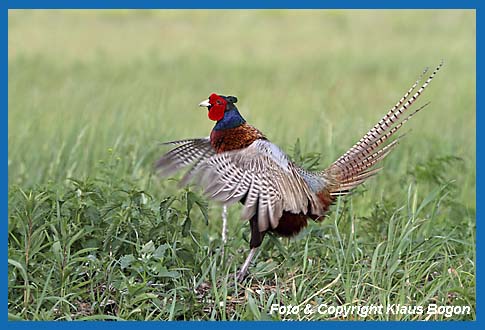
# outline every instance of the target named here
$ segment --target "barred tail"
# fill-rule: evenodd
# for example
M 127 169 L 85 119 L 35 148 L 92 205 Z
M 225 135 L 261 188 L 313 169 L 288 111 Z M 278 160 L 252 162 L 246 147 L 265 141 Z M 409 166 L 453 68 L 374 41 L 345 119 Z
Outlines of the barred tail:
M 417 109 L 406 117 L 401 117 L 421 95 L 443 65 L 443 60 L 436 68 L 419 89 L 411 96 L 410 96 L 427 70 L 426 68 L 419 78 L 396 104 L 390 111 L 353 146 L 324 171 L 323 175 L 331 177 L 336 182 L 330 192 L 334 195 L 339 195 L 346 194 L 352 189 L 362 183 L 368 178 L 379 172 L 381 168 L 372 169 L 377 164 L 391 152 L 399 142 L 402 136 L 398 137 L 388 144 L 384 143 L 409 120 L 413 116 L 429 104 L 427 103 Z

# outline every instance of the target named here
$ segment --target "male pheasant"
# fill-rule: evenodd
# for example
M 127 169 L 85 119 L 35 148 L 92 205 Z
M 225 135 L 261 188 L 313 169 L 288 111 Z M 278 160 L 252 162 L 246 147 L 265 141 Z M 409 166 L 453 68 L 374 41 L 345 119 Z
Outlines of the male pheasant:
M 185 167 L 190 168 L 181 181 L 182 186 L 192 181 L 199 185 L 210 199 L 229 205 L 238 201 L 243 204 L 241 219 L 249 220 L 251 233 L 250 246 L 250 253 L 237 275 L 238 281 L 243 279 L 258 248 L 262 243 L 265 234 L 269 231 L 288 237 L 295 235 L 306 226 L 308 218 L 318 221 L 322 220 L 337 196 L 346 194 L 382 169 L 374 167 L 399 143 L 399 137 L 387 142 L 412 116 L 428 104 L 422 106 L 403 118 L 402 116 L 419 97 L 443 65 L 441 62 L 419 89 L 413 94 L 426 70 L 391 110 L 352 147 L 323 171 L 315 172 L 306 171 L 290 160 L 288 156 L 277 146 L 269 141 L 263 133 L 246 122 L 235 105 L 237 97 L 214 94 L 198 105 L 208 108 L 208 117 L 216 123 L 209 137 L 182 140 L 165 143 L 176 147 L 164 155 L 157 163 L 157 167 L 162 176 L 167 176 Z

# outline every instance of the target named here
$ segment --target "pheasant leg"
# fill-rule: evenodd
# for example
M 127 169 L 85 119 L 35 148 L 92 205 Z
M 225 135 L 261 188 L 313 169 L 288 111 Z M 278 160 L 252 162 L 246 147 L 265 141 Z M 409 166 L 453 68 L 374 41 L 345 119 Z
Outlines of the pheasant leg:
M 224 253 L 225 245 L 227 242 L 227 206 L 225 205 L 223 205 L 222 218 L 222 245 L 221 252 L 222 258 L 224 257 Z
M 222 231 L 222 240 L 225 245 L 227 242 L 227 206 L 225 205 L 223 205 L 222 218 L 223 222 Z
M 240 270 L 237 274 L 237 281 L 239 282 L 243 281 L 245 277 L 248 270 L 250 264 L 256 253 L 258 248 L 256 246 L 255 248 L 251 248 L 251 249 L 248 256 L 242 266 Z

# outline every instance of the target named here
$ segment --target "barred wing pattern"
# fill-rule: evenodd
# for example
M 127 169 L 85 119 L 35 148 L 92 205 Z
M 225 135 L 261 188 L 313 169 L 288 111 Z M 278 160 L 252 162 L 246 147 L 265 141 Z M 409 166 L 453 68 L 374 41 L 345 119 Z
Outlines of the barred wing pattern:
M 211 199 L 228 204 L 244 199 L 244 207 L 242 213 L 242 219 L 251 219 L 256 213 L 258 218 L 258 228 L 260 232 L 276 228 L 284 210 L 296 214 L 311 214 L 319 216 L 324 214 L 324 207 L 299 172 L 300 171 L 277 146 L 266 140 L 260 139 L 255 141 L 248 148 L 216 154 L 199 163 L 189 175 L 188 180 L 193 180 L 203 188 L 206 195 Z M 325 185 L 322 177 L 320 185 Z
M 156 168 L 161 176 L 169 176 L 181 169 L 190 165 L 195 166 L 202 161 L 214 155 L 215 153 L 210 143 L 210 139 L 208 138 L 201 138 L 181 140 L 163 143 L 163 145 L 168 145 L 177 146 L 162 156 L 156 164 Z

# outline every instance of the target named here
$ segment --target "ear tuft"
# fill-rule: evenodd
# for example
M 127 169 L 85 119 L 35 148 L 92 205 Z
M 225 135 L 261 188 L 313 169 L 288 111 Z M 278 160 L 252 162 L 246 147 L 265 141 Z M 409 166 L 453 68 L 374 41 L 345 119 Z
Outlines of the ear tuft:
M 236 103 L 238 101 L 237 97 L 233 96 L 228 96 L 227 99 L 230 103 Z

